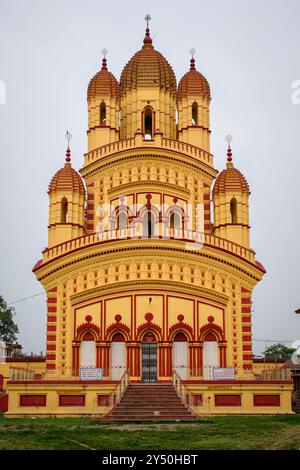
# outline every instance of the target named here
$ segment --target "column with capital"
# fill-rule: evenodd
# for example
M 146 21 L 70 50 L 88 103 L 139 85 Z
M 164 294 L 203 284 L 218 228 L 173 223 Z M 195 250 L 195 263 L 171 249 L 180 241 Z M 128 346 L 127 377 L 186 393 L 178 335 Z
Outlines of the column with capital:
M 159 373 L 159 378 L 162 380 L 167 380 L 169 381 L 172 377 L 172 370 L 173 366 L 172 361 L 172 349 L 173 343 L 169 341 L 164 341 L 158 344 L 158 345 Z
M 220 367 L 226 367 L 226 347 L 227 345 L 225 341 L 221 341 L 217 344 L 219 344 L 219 359 Z
M 189 342 L 189 361 L 190 377 L 200 377 L 203 375 L 202 372 L 203 362 L 202 355 L 203 343 L 202 341 L 198 341 L 196 342 Z
M 141 379 L 141 357 L 140 353 L 141 347 L 141 342 L 139 341 L 128 341 L 127 343 L 126 341 L 127 357 L 127 369 L 131 380 L 136 381 L 140 381 Z
M 80 341 L 73 341 L 72 346 L 72 375 L 74 376 L 78 376 L 79 374 L 79 370 L 80 366 L 79 361 L 79 357 Z
M 110 342 L 108 341 L 97 341 L 96 344 L 96 364 L 98 368 L 102 368 L 103 372 L 103 376 L 108 377 L 110 376 Z

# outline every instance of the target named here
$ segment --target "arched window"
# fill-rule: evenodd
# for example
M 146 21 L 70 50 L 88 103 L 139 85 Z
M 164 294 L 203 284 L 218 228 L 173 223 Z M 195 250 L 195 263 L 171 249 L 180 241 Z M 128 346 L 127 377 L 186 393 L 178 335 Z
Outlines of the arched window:
M 176 231 L 181 229 L 181 217 L 179 213 L 175 211 L 171 213 L 170 218 L 170 227 L 171 231 L 177 230 Z
M 149 210 L 147 211 L 146 211 L 143 217 L 143 236 L 150 237 L 155 234 L 155 223 L 154 214 Z
M 234 198 L 232 198 L 230 204 L 230 210 L 231 220 L 231 224 L 236 224 L 237 222 L 237 200 Z
M 96 355 L 95 340 L 93 335 L 91 332 L 87 332 L 83 337 L 81 343 L 81 367 L 91 368 L 95 367 L 96 363 Z
M 111 349 L 111 380 L 120 380 L 124 373 L 126 366 L 126 348 L 125 339 L 122 333 L 116 332 L 112 338 Z
M 105 126 L 106 124 L 106 106 L 104 102 L 102 101 L 100 105 L 100 124 L 101 126 Z
M 144 108 L 144 139 L 147 140 L 151 140 L 153 136 L 153 111 L 151 107 L 149 106 L 148 106 Z
M 61 201 L 61 223 L 67 223 L 68 215 L 68 202 L 66 198 L 64 197 Z
M 188 373 L 188 341 L 186 335 L 182 332 L 178 332 L 175 336 L 173 341 L 173 367 L 176 371 L 180 378 L 184 380 L 187 379 Z
M 198 126 L 198 106 L 197 102 L 194 102 L 192 105 L 192 125 Z
M 128 220 L 127 213 L 125 210 L 120 210 L 118 214 L 117 221 L 117 228 L 120 229 L 125 229 L 127 227 L 128 223 L 127 218 Z

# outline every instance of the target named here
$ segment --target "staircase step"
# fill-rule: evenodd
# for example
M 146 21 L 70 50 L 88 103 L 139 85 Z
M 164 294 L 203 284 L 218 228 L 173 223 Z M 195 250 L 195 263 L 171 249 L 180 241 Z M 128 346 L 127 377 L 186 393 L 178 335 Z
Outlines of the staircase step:
M 171 384 L 130 384 L 127 389 L 120 402 L 113 408 L 109 414 L 99 419 L 92 422 L 104 422 L 109 423 L 117 422 L 174 421 L 192 421 L 197 418 L 191 411 L 182 401 Z

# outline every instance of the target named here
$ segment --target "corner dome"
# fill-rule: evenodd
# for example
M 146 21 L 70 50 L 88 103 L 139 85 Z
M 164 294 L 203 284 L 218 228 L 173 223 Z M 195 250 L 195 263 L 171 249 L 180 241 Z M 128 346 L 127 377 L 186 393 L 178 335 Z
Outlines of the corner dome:
M 229 145 L 227 153 L 227 166 L 218 176 L 215 182 L 212 193 L 213 197 L 218 194 L 222 193 L 233 192 L 246 193 L 244 194 L 251 195 L 248 183 L 246 179 L 240 171 L 233 166 L 231 149 Z
M 147 28 L 142 49 L 134 54 L 134 55 L 125 66 L 122 72 L 120 80 L 120 85 L 121 93 L 126 93 L 126 92 L 139 87 L 151 87 L 156 86 L 165 91 L 176 93 L 177 88 L 176 83 L 176 78 L 173 70 L 171 66 L 162 54 L 154 49 L 148 27 Z
M 119 84 L 117 80 L 113 74 L 107 70 L 107 61 L 104 56 L 102 63 L 102 67 L 100 71 L 91 79 L 89 85 L 88 84 L 87 99 L 89 100 L 94 97 L 103 97 L 110 96 L 119 97 L 120 93 Z
M 63 192 L 67 191 L 72 192 L 77 192 L 81 194 L 85 194 L 85 188 L 82 179 L 80 175 L 76 170 L 72 168 L 70 155 L 71 155 L 69 147 L 66 153 L 66 161 L 64 167 L 57 171 L 55 175 L 53 176 L 49 185 L 48 194 L 61 191 Z
M 210 92 L 210 88 L 209 84 L 207 80 L 201 73 L 196 70 L 195 65 L 195 60 L 193 56 L 190 62 L 190 69 L 181 79 L 178 86 L 178 99 L 182 99 L 183 97 L 192 96 L 202 96 L 207 97 L 210 101 L 211 97 Z

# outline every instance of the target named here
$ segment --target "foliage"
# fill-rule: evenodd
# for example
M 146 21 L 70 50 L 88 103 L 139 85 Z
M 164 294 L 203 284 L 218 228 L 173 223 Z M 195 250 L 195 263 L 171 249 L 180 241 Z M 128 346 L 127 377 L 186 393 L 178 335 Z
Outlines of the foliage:
M 269 346 L 264 352 L 264 357 L 268 359 L 288 359 L 292 355 L 295 350 L 296 349 L 290 348 L 282 344 L 278 343 L 279 344 L 274 344 Z
M 8 343 L 12 343 L 16 342 L 19 331 L 18 327 L 13 319 L 15 312 L 14 308 L 8 306 L 3 297 L 0 295 L 0 340 Z

